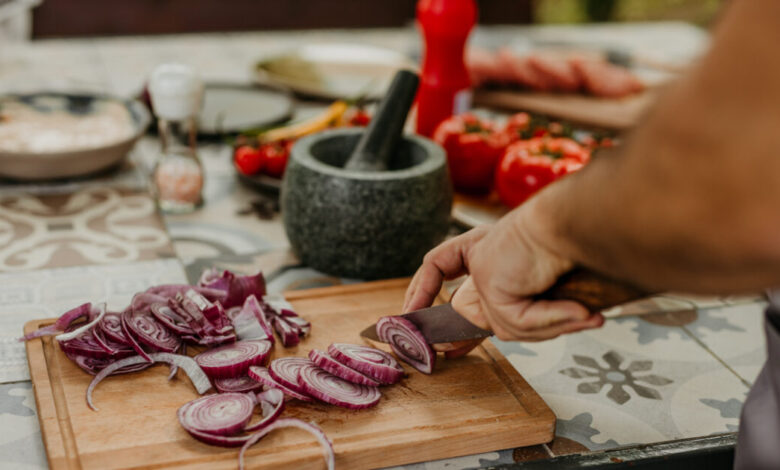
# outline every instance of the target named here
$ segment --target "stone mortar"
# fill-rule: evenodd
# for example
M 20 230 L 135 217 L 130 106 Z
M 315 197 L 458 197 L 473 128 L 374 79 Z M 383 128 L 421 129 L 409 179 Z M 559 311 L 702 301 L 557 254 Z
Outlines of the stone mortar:
M 305 137 L 293 147 L 281 190 L 281 203 L 284 225 L 293 250 L 303 263 L 321 271 L 338 276 L 362 279 L 378 279 L 411 275 L 419 266 L 425 253 L 442 241 L 448 232 L 452 198 L 452 191 L 444 150 L 432 141 L 421 137 L 408 135 L 400 142 L 389 171 L 379 172 L 348 171 L 342 168 L 364 130 L 352 128 L 331 130 Z

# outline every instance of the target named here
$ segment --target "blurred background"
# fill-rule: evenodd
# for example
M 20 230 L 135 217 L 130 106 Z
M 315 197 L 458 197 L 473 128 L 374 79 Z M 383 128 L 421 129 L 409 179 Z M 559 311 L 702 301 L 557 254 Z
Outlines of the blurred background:
M 407 25 L 414 17 L 415 0 L 294 0 L 276 1 L 232 0 L 228 2 L 213 0 L 129 0 L 109 2 L 102 0 L 0 0 L 0 38 L 20 40 L 57 37 L 152 34 L 198 32 L 314 28 L 389 27 Z M 574 23 L 616 21 L 656 21 L 673 19 L 708 26 L 715 18 L 723 0 L 656 0 L 651 2 L 643 0 L 480 0 L 480 24 Z

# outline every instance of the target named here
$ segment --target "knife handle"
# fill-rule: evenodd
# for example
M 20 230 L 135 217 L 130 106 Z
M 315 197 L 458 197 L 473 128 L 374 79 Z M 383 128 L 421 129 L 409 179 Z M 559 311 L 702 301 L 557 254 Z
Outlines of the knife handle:
M 583 305 L 593 314 L 629 302 L 650 296 L 650 293 L 627 283 L 611 279 L 585 268 L 577 268 L 561 276 L 555 284 L 545 291 L 535 296 L 535 300 L 573 300 Z

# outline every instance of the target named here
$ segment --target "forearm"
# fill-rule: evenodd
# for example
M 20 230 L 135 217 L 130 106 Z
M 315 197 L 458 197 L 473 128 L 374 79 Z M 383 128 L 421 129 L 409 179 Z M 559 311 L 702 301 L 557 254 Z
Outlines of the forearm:
M 656 289 L 676 289 L 699 292 L 742 292 L 780 284 L 780 154 L 780 100 L 780 69 L 767 45 L 778 43 L 774 24 L 779 8 L 772 0 L 757 0 L 749 2 L 734 2 L 715 41 L 713 52 L 698 69 L 673 87 L 623 149 L 614 154 L 597 157 L 586 169 L 549 187 L 513 214 L 519 229 L 528 230 L 537 241 L 580 264 Z

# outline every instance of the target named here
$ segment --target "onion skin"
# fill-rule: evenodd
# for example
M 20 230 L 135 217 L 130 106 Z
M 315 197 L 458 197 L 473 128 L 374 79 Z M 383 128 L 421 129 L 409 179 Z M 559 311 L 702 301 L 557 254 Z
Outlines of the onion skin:
M 225 436 L 233 435 L 243 430 L 252 418 L 255 402 L 249 395 L 241 393 L 225 393 L 208 395 L 189 402 L 179 408 L 177 414 L 181 425 L 188 431 L 193 430 L 201 432 Z
M 257 381 L 270 388 L 275 388 L 280 390 L 287 396 L 294 399 L 297 399 L 304 402 L 311 402 L 312 398 L 288 387 L 276 381 L 270 374 L 266 368 L 257 366 L 250 366 L 248 373 L 249 377 Z
M 375 326 L 378 337 L 389 345 L 398 358 L 407 363 L 422 373 L 431 374 L 435 366 L 436 354 L 423 336 L 414 324 L 405 318 L 398 316 L 387 316 L 380 319 Z
M 373 348 L 365 346 L 341 343 L 334 343 L 329 346 L 328 353 L 339 362 L 383 384 L 388 385 L 396 383 L 401 380 L 405 373 L 403 369 L 391 355 L 383 351 Z
M 319 367 L 332 374 L 350 382 L 375 387 L 381 385 L 380 383 L 355 370 L 350 368 L 334 359 L 327 353 L 313 348 L 309 353 L 309 359 Z
M 307 394 L 321 401 L 337 406 L 352 409 L 361 409 L 375 406 L 381 398 L 381 394 L 377 388 L 353 383 L 331 374 L 312 363 L 301 368 L 299 373 L 298 384 Z
M 168 353 L 153 353 L 148 355 L 151 361 L 147 361 L 143 356 L 133 356 L 122 359 L 112 363 L 100 371 L 93 379 L 86 391 L 86 398 L 88 406 L 95 411 L 97 410 L 92 401 L 92 393 L 95 387 L 106 377 L 118 370 L 126 367 L 149 362 L 165 362 L 175 364 L 185 371 L 199 394 L 203 394 L 211 388 L 211 384 L 207 376 L 192 358 L 186 356 Z
M 301 420 L 292 418 L 284 418 L 277 420 L 263 430 L 250 436 L 245 442 L 239 454 L 239 470 L 244 470 L 244 456 L 247 449 L 271 432 L 277 429 L 287 427 L 295 427 L 311 433 L 315 437 L 322 447 L 324 452 L 328 470 L 335 470 L 335 455 L 332 443 L 326 436 L 322 430 L 314 424 L 305 422 Z
M 204 372 L 213 379 L 222 378 L 240 377 L 246 374 L 250 366 L 264 364 L 269 357 L 272 346 L 270 342 L 263 340 L 246 340 L 209 350 L 195 356 L 195 360 Z

